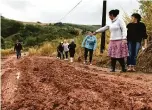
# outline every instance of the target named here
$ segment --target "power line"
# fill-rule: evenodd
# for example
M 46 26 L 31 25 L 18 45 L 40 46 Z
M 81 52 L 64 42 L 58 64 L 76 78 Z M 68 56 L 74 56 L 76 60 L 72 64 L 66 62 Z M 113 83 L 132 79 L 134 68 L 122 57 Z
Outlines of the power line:
M 82 0 L 76 4 L 66 15 L 62 17 L 59 21 L 61 21 L 74 10 L 82 1 Z

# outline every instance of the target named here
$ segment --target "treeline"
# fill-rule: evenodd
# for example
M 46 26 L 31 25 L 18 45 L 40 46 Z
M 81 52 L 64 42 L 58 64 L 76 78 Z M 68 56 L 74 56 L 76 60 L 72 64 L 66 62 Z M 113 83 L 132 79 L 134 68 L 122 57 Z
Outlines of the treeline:
M 1 40 L 2 48 L 11 48 L 16 40 L 21 40 L 19 41 L 23 42 L 24 46 L 28 47 L 31 46 L 39 45 L 46 41 L 51 41 L 55 39 L 65 38 L 66 39 L 73 38 L 80 35 L 80 34 L 84 34 L 87 31 L 93 31 L 99 27 L 100 26 L 95 26 L 79 25 L 63 23 L 47 24 L 43 25 L 40 23 L 30 24 L 17 21 L 8 19 L 2 16 L 1 17 Z

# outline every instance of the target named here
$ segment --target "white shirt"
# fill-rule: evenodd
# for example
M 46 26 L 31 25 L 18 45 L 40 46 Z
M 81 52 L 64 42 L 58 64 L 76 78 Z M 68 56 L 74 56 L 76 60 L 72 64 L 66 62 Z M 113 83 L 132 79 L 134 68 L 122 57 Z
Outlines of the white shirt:
M 70 44 L 68 43 L 64 43 L 63 46 L 65 52 L 69 51 L 68 45 Z
M 98 32 L 103 32 L 109 29 L 111 33 L 110 38 L 110 40 L 119 40 L 126 39 L 127 35 L 127 31 L 125 22 L 121 19 L 117 17 L 113 20 L 112 19 L 112 24 L 108 25 L 105 26 L 95 31 Z

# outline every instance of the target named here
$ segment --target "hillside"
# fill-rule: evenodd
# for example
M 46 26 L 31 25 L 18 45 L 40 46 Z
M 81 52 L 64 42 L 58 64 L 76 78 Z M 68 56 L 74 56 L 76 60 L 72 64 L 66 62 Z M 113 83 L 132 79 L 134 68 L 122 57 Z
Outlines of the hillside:
M 93 31 L 100 27 L 99 26 L 93 25 L 80 25 L 64 23 L 43 23 L 39 22 L 35 23 L 29 22 L 24 22 L 12 20 L 6 18 L 2 16 L 1 19 L 2 31 L 1 36 L 2 34 L 2 48 L 11 48 L 14 44 L 14 42 L 18 39 L 23 42 L 24 46 L 32 46 L 39 45 L 46 41 L 51 41 L 55 39 L 62 39 L 62 38 L 66 39 L 73 38 L 80 35 L 85 33 L 88 31 Z

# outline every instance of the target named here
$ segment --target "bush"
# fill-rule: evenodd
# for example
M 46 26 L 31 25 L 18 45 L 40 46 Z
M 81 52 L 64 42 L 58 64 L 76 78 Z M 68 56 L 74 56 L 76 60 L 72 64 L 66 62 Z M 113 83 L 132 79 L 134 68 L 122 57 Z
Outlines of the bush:
M 53 52 L 56 52 L 56 45 L 57 47 L 56 43 L 51 43 L 47 42 L 43 44 L 43 45 L 38 48 L 30 48 L 28 51 L 30 56 L 31 55 L 39 55 L 46 56 L 50 56 L 55 53 Z
M 11 40 L 5 40 L 5 49 L 9 49 L 13 47 L 14 47 L 14 42 Z
M 41 30 L 41 26 L 37 25 L 34 25 L 29 24 L 25 25 L 25 26 L 24 30 L 29 31 L 33 33 L 37 33 Z
M 68 39 L 74 38 L 80 34 L 83 30 L 93 29 L 94 31 L 95 27 L 95 26 L 78 25 L 72 24 L 65 24 L 65 22 L 62 26 L 58 25 L 58 23 L 54 25 L 52 24 L 47 25 L 43 25 L 37 24 L 41 22 L 39 22 L 36 24 L 24 24 L 20 22 L 12 20 L 7 19 L 3 17 L 2 18 L 2 36 L 4 37 L 4 41 L 8 41 L 2 44 L 4 45 L 1 47 L 9 48 L 15 44 L 13 42 L 17 40 L 18 39 L 24 42 L 26 47 L 27 46 L 41 45 L 43 42 L 50 41 L 61 38 Z
M 2 56 L 7 56 L 14 53 L 14 50 L 12 49 L 1 49 L 1 56 L 4 57 Z
M 143 51 L 141 51 L 138 57 L 137 65 L 137 69 L 140 71 L 148 73 L 152 73 L 152 44 L 148 44 L 150 45 Z
M 35 55 L 39 55 L 38 50 L 34 48 L 29 48 L 28 52 L 30 56 Z
M 18 40 L 22 42 L 23 40 L 23 39 L 20 34 L 21 33 L 17 33 L 10 36 L 10 37 L 14 43 L 15 42 Z
M 45 43 L 38 49 L 38 53 L 43 56 L 51 56 L 52 54 L 53 52 L 54 54 L 54 47 L 49 43 Z
M 50 41 L 56 39 L 56 36 L 54 36 L 51 34 L 45 34 L 38 36 L 38 42 L 41 43 L 45 41 Z
M 25 46 L 33 46 L 37 44 L 37 38 L 35 37 L 28 37 L 27 39 L 26 37 Z
M 1 37 L 1 48 L 4 49 L 5 49 L 5 42 L 3 37 Z
M 1 27 L 2 31 L 1 29 L 1 35 L 5 38 L 9 36 L 17 33 L 24 27 L 23 23 L 12 20 L 7 19 L 3 17 L 1 19 L 1 25 L 2 29 Z
M 70 34 L 77 36 L 79 35 L 79 31 L 74 29 L 69 29 L 71 30 L 68 30 Z
M 41 22 L 39 21 L 36 22 L 39 24 L 41 24 Z

